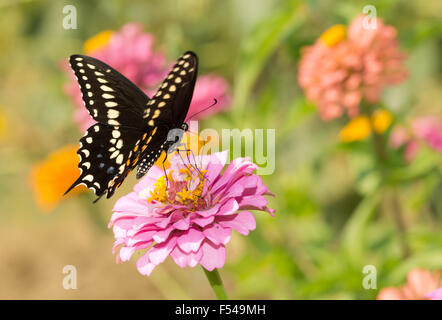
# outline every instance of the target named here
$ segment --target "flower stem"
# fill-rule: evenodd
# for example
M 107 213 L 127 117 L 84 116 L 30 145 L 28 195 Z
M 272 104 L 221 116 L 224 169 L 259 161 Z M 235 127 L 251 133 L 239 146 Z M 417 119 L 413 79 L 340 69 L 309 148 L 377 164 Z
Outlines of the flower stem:
M 206 270 L 203 266 L 203 269 L 214 292 L 217 299 L 220 300 L 227 300 L 228 298 L 224 287 L 221 278 L 217 269 L 212 270 L 214 271 L 210 271 Z
M 400 235 L 400 239 L 402 250 L 402 256 L 405 260 L 410 254 L 410 248 L 406 238 L 407 230 L 400 203 L 398 197 L 395 190 L 394 190 L 391 197 L 392 209 L 394 220 L 399 231 Z M 385 179 L 386 171 L 387 170 L 386 155 L 385 141 L 383 136 L 375 131 L 373 120 L 373 116 L 374 108 L 371 106 L 367 106 L 366 109 L 370 118 L 370 122 L 372 134 L 373 145 L 377 161 L 380 168 L 381 169 L 382 179 Z
M 401 208 L 400 202 L 396 193 L 396 190 L 393 190 L 391 201 L 392 201 L 392 210 L 394 219 L 400 234 L 400 239 L 402 250 L 402 256 L 404 260 L 410 256 L 410 248 L 407 241 L 407 230 Z

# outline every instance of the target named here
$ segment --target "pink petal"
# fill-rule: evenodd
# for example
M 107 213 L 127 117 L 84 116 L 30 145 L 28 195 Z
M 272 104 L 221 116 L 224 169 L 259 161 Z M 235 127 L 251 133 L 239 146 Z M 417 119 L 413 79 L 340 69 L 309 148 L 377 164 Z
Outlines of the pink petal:
M 113 208 L 114 213 L 115 212 L 121 212 L 139 214 L 146 214 L 148 209 L 147 206 L 147 202 L 144 200 L 139 198 L 137 194 L 138 193 L 132 192 L 127 195 L 120 198 L 115 204 Z
M 152 166 L 148 173 L 134 186 L 134 190 L 137 194 L 147 189 L 150 190 L 152 189 L 153 185 L 157 180 L 159 178 L 164 175 L 164 174 L 163 170 L 156 166 Z
M 192 252 L 196 252 L 200 247 L 201 243 L 204 239 L 204 236 L 202 232 L 194 228 L 191 228 L 186 232 L 178 237 L 177 242 L 178 246 L 185 252 L 187 253 Z
M 190 219 L 191 218 L 187 217 L 179 220 L 173 224 L 173 227 L 179 230 L 185 230 L 189 229 L 190 225 Z
M 134 235 L 130 236 L 129 237 L 126 244 L 130 246 L 132 246 L 136 245 L 141 242 L 152 241 L 154 240 L 153 236 L 158 232 L 155 230 L 143 230 L 137 232 Z
M 203 217 L 208 217 L 216 215 L 216 214 L 219 210 L 221 206 L 221 204 L 217 203 L 212 207 L 206 210 L 200 211 L 195 211 L 195 213 Z
M 183 251 L 177 246 L 176 246 L 174 250 L 170 254 L 173 259 L 177 265 L 183 268 L 187 266 L 193 267 L 196 266 L 199 262 L 202 256 L 202 250 L 198 250 L 197 252 L 193 252 L 187 253 Z
M 182 219 L 183 216 L 181 211 L 177 210 L 172 213 L 170 213 L 167 217 L 161 218 L 160 218 L 158 222 L 157 222 L 154 224 L 160 228 L 165 228 L 171 223 L 173 223 L 181 219 Z
M 156 232 L 155 233 L 152 238 L 153 238 L 154 241 L 158 243 L 161 243 L 167 240 L 170 234 L 174 229 L 174 228 L 175 227 L 171 226 L 167 228 Z
M 250 230 L 254 230 L 256 227 L 256 222 L 254 216 L 251 212 L 247 211 L 243 211 L 235 215 L 227 216 L 220 216 L 216 219 L 222 227 L 227 228 L 232 228 L 241 234 L 248 235 Z
M 244 196 L 246 197 L 238 198 L 239 209 L 244 210 L 242 209 L 251 210 L 257 210 L 266 211 L 271 213 L 273 211 L 268 209 L 267 205 L 268 203 L 267 199 L 263 196 Z
M 248 158 L 236 158 L 228 165 L 225 171 L 221 177 L 213 184 L 212 189 L 212 193 L 215 194 L 221 190 L 221 189 L 225 188 L 230 185 L 230 184 L 241 176 L 246 175 L 251 173 L 258 168 L 257 165 L 253 164 Z
M 157 265 L 163 262 L 174 248 L 176 244 L 176 237 L 171 237 L 168 241 L 158 244 L 153 247 L 147 252 L 150 263 L 151 262 L 156 265 Z
M 235 213 L 239 209 L 239 205 L 235 199 L 234 198 L 230 198 L 225 202 L 219 210 L 218 214 L 216 215 L 230 215 Z
M 205 228 L 203 232 L 204 236 L 217 245 L 221 244 L 225 245 L 226 244 L 230 241 L 231 235 L 231 229 L 229 228 L 225 228 L 218 224 L 213 224 L 212 226 Z
M 214 221 L 215 217 L 216 216 L 208 216 L 210 217 L 202 218 L 193 218 L 192 222 L 200 226 L 200 227 L 204 227 L 208 225 Z
M 153 270 L 156 266 L 156 265 L 150 262 L 148 255 L 148 253 L 146 253 L 137 261 L 136 266 L 139 272 L 143 275 L 149 276 Z
M 206 161 L 208 165 L 204 167 L 208 171 L 206 174 L 206 178 L 208 179 L 209 183 L 213 182 L 220 174 L 224 168 L 225 165 L 227 161 L 227 156 L 228 152 L 226 151 L 222 151 L 224 152 L 215 153 L 208 156 L 203 156 L 202 160 L 203 166 Z
M 225 247 L 222 245 L 216 245 L 206 239 L 201 246 L 202 256 L 200 260 L 200 264 L 208 271 L 212 271 L 216 268 L 223 268 L 225 261 Z
M 122 247 L 119 252 L 119 256 L 121 261 L 128 261 L 135 251 L 135 248 L 131 247 Z

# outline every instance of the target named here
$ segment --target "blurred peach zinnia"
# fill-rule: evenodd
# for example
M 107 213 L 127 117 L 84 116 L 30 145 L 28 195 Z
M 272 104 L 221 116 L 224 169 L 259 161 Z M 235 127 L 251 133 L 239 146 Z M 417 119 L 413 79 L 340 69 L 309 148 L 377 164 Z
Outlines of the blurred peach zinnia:
M 76 145 L 69 145 L 53 152 L 43 161 L 34 165 L 31 171 L 30 179 L 36 201 L 39 207 L 45 211 L 50 211 L 54 209 L 59 201 L 61 200 L 64 193 L 71 184 L 77 179 L 80 174 L 80 170 L 77 166 L 79 157 L 76 153 L 78 146 Z M 79 186 L 73 190 L 78 193 L 87 190 L 84 186 Z
M 342 116 L 345 110 L 350 117 L 355 117 L 359 112 L 359 106 L 362 101 L 373 104 L 378 102 L 383 88 L 390 85 L 399 83 L 406 78 L 406 72 L 403 67 L 405 56 L 399 49 L 395 27 L 383 24 L 382 20 L 377 19 L 376 28 L 372 29 L 365 27 L 363 23 L 366 16 L 360 15 L 353 20 L 347 30 L 344 25 L 336 25 L 325 32 L 313 45 L 302 49 L 302 57 L 300 62 L 298 80 L 308 99 L 312 101 L 318 105 L 321 118 L 326 121 Z
M 380 300 L 413 300 L 436 299 L 441 299 L 440 289 L 438 290 L 442 285 L 441 275 L 440 271 L 430 272 L 429 270 L 419 269 L 412 269 L 407 276 L 407 283 L 402 287 L 397 288 L 395 287 L 390 287 L 382 289 L 379 293 L 377 299 Z

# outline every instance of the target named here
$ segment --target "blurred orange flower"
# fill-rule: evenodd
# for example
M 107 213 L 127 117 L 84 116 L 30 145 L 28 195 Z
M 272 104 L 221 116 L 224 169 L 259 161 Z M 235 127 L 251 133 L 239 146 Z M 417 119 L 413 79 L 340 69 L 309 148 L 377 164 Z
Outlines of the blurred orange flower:
M 429 299 L 427 295 L 442 286 L 442 282 L 441 275 L 440 271 L 430 272 L 429 270 L 421 269 L 413 269 L 408 273 L 407 278 L 407 283 L 402 287 L 397 288 L 395 287 L 390 287 L 382 289 L 377 296 L 377 300 L 420 300 Z
M 383 23 L 381 19 L 377 19 L 376 28 L 372 29 L 364 27 L 365 15 L 360 15 L 353 20 L 346 31 L 344 25 L 335 25 L 328 30 L 318 39 L 314 45 L 303 48 L 299 69 L 298 80 L 308 99 L 317 104 L 322 119 L 326 121 L 342 116 L 346 112 L 349 116 L 354 117 L 358 115 L 360 102 L 364 100 L 371 104 L 378 102 L 383 88 L 403 81 L 407 77 L 403 64 L 405 56 L 399 49 L 396 29 Z
M 85 41 L 83 48 L 83 50 L 86 54 L 90 54 L 95 51 L 107 45 L 110 40 L 111 36 L 115 33 L 114 32 L 109 30 L 106 30 L 99 33 Z
M 60 200 L 61 200 L 64 193 L 73 182 L 77 179 L 80 174 L 80 170 L 78 167 L 79 158 L 76 152 L 79 146 L 75 145 L 69 145 L 57 150 L 53 152 L 43 161 L 34 165 L 31 170 L 30 178 L 33 189 L 36 202 L 39 207 L 44 211 L 48 212 L 54 209 Z M 73 190 L 75 193 L 84 192 L 87 188 L 83 186 L 79 186 Z
M 371 119 L 367 116 L 360 116 L 353 119 L 340 131 L 340 140 L 344 142 L 348 142 L 361 141 L 367 139 L 371 135 L 372 131 L 380 134 L 385 132 L 391 124 L 393 120 L 391 113 L 385 110 L 376 110 L 372 115 Z

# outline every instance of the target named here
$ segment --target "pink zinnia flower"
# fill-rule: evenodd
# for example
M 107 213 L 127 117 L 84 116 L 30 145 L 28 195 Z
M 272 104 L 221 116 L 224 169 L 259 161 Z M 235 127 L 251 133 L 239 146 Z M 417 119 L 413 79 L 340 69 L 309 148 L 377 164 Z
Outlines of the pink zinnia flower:
M 115 205 L 109 226 L 113 226 L 115 238 L 114 251 L 121 246 L 117 258 L 117 262 L 129 260 L 133 253 L 138 250 L 147 249 L 146 253 L 137 261 L 137 268 L 142 275 L 150 275 L 153 269 L 169 256 L 181 267 L 201 265 L 209 271 L 223 267 L 225 260 L 225 246 L 230 240 L 232 228 L 245 236 L 256 227 L 254 215 L 248 210 L 261 210 L 273 214 L 274 210 L 268 208 L 265 195 L 272 195 L 259 176 L 253 173 L 257 166 L 245 158 L 238 158 L 231 162 L 222 174 L 227 158 L 227 152 L 222 152 L 196 158 L 197 170 L 192 156 L 186 160 L 175 154 L 171 160 L 171 167 L 167 171 L 167 180 L 162 169 L 154 165 L 148 173 L 134 188 L 133 192 L 119 199 Z
M 389 85 L 396 84 L 405 79 L 406 73 L 403 67 L 404 54 L 400 51 L 395 28 L 384 24 L 381 19 L 377 19 L 377 25 L 375 29 L 364 28 L 363 23 L 365 16 L 361 14 L 352 21 L 347 31 L 344 25 L 336 25 L 327 31 L 311 46 L 302 49 L 302 57 L 300 62 L 298 79 L 301 86 L 304 90 L 308 99 L 317 103 L 321 118 L 327 121 L 342 116 L 346 111 L 351 118 L 359 114 L 359 106 L 362 100 L 372 104 L 378 102 L 383 88 Z
M 431 272 L 429 270 L 419 269 L 413 269 L 408 273 L 407 278 L 407 282 L 405 286 L 398 288 L 394 287 L 390 287 L 382 289 L 379 293 L 377 299 L 380 300 L 420 300 L 432 298 L 426 295 L 433 294 L 435 290 L 441 286 L 442 284 L 440 273 L 439 271 Z
M 408 128 L 404 126 L 397 126 L 394 128 L 390 138 L 390 145 L 395 149 L 405 145 L 404 157 L 410 163 L 415 157 L 419 150 L 419 141 L 423 142 L 435 151 L 442 152 L 442 123 L 437 118 L 430 116 L 425 117 L 420 117 L 412 120 Z

